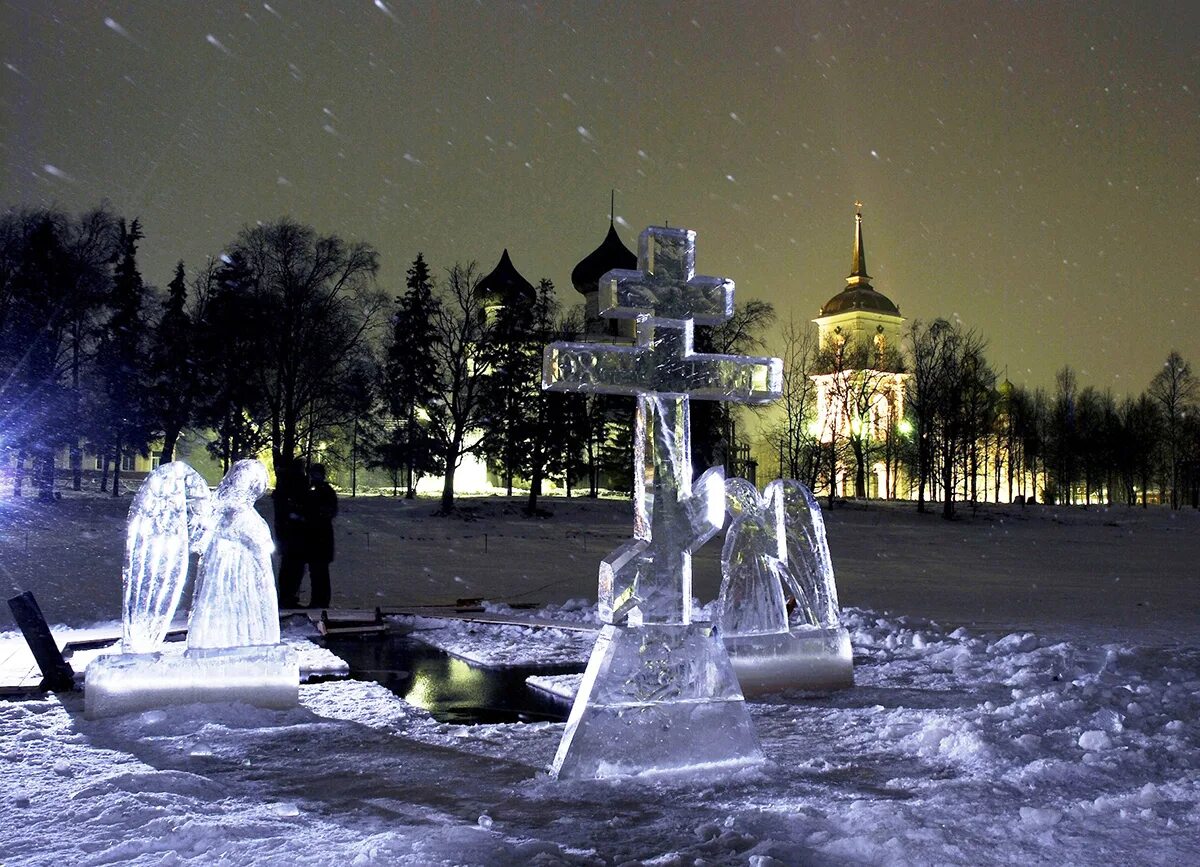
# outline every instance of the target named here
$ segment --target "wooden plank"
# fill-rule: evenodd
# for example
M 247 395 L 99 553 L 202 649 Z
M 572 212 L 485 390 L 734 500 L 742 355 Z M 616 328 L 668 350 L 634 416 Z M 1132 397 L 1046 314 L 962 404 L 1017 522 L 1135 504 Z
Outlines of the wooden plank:
M 437 619 L 447 619 L 496 625 L 512 625 L 537 628 L 552 628 L 576 632 L 594 633 L 600 631 L 598 626 L 577 621 L 532 618 L 514 614 L 462 612 L 452 608 L 435 609 L 426 607 L 404 609 L 388 609 L 385 613 Z
M 32 593 L 27 591 L 8 600 L 9 607 L 42 673 L 41 688 L 50 691 L 66 691 L 74 688 L 74 671 L 64 658 Z

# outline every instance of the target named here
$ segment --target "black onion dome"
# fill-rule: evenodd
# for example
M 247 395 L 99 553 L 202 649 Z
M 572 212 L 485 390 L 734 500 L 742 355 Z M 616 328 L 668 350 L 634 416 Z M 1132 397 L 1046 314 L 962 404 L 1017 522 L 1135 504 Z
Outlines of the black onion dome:
M 820 310 L 820 316 L 825 317 L 853 311 L 868 311 L 897 316 L 901 315 L 899 309 L 889 298 L 867 285 L 860 284 L 855 286 L 849 286 L 829 300 Z
M 536 291 L 533 285 L 517 271 L 510 258 L 507 249 L 504 249 L 500 260 L 495 268 L 481 280 L 478 287 L 481 292 L 492 297 L 501 305 L 522 304 L 532 304 L 536 299 Z
M 615 269 L 634 270 L 637 266 L 637 255 L 626 247 L 615 230 L 615 225 L 611 224 L 606 236 L 600 245 L 577 264 L 571 272 L 572 285 L 579 292 L 585 295 L 597 291 L 600 278 L 609 271 Z

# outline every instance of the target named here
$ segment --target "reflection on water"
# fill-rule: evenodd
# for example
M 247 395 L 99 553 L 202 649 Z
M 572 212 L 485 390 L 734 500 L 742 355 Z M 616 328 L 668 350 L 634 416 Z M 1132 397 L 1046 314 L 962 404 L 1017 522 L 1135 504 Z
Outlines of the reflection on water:
M 436 720 L 449 723 L 468 724 L 542 721 L 565 721 L 570 705 L 531 688 L 524 682 L 531 674 L 556 674 L 582 671 L 582 666 L 556 666 L 495 669 L 474 666 L 400 633 L 387 633 L 383 635 L 326 637 L 323 645 L 348 663 L 352 677 L 378 682 L 410 703 L 428 710 Z

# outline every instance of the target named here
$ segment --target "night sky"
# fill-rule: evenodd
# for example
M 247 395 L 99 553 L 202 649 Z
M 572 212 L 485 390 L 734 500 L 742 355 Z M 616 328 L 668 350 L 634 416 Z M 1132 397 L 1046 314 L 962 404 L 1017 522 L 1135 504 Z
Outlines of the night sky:
M 850 265 L 854 201 L 862 199 L 869 272 L 907 318 L 956 317 L 986 334 L 992 364 L 1018 384 L 1051 385 L 1055 371 L 1069 361 L 1086 384 L 1139 393 L 1174 347 L 1200 369 L 1200 103 L 1200 3 L 672 3 L 256 2 L 0 2 L 0 139 L 4 169 L 1 204 L 53 204 L 78 212 L 106 198 L 120 214 L 143 221 L 142 274 L 161 287 L 180 257 L 194 271 L 249 222 L 288 216 L 379 248 L 383 286 L 396 290 L 418 250 L 438 269 L 475 259 L 486 273 L 506 247 L 526 278 L 550 277 L 572 304 L 569 271 L 604 238 L 614 187 L 618 230 L 632 249 L 639 229 L 666 221 L 698 231 L 698 269 L 734 278 L 741 296 L 771 300 L 782 314 L 808 319 L 842 286 Z

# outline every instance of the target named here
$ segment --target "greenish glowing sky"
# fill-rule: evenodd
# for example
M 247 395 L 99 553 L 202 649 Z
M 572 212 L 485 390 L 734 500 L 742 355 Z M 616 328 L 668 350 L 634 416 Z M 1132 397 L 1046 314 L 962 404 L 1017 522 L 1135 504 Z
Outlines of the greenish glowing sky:
M 1196 319 L 1200 274 L 1200 3 L 684 3 L 244 2 L 80 2 L 0 0 L 0 142 L 5 170 L 0 202 L 85 208 L 103 199 L 144 223 L 143 273 L 161 286 L 180 257 L 194 270 L 249 222 L 288 215 L 380 248 L 383 285 L 396 288 L 418 250 L 438 269 L 472 258 L 489 271 L 505 246 L 527 278 L 551 277 L 570 302 L 569 272 L 607 231 L 610 186 L 616 188 L 618 228 L 631 248 L 641 227 L 665 221 L 698 230 L 698 269 L 734 278 L 740 291 L 807 320 L 842 284 L 850 262 L 854 199 L 863 199 L 869 271 L 907 317 L 957 316 L 989 337 L 992 362 L 1018 383 L 1051 384 L 1055 369 L 1070 361 L 1086 384 L 1140 392 L 1173 346 L 1200 367 Z

